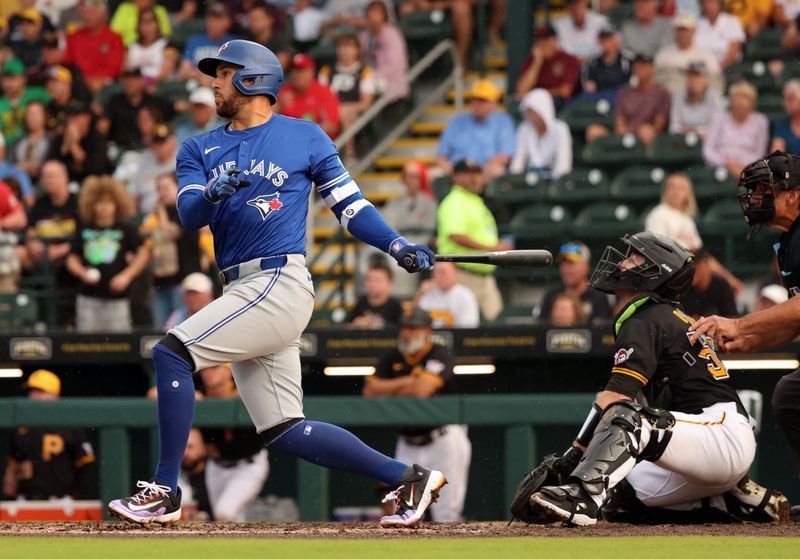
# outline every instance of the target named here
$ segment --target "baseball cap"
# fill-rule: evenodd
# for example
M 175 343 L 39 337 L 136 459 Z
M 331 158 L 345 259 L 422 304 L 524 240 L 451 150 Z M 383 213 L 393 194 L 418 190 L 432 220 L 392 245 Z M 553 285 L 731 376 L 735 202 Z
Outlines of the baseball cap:
M 54 373 L 48 370 L 40 369 L 33 372 L 28 379 L 22 386 L 23 390 L 38 389 L 51 394 L 60 395 L 61 389 L 61 382 L 58 376 Z
M 209 88 L 205 87 L 198 87 L 190 94 L 189 99 L 190 103 L 207 106 L 212 108 L 216 108 L 216 105 L 213 91 Z
M 209 293 L 213 291 L 213 283 L 206 275 L 199 272 L 188 274 L 181 283 L 181 287 L 184 292 L 191 291 L 202 293 Z
M 695 29 L 697 25 L 697 18 L 693 13 L 689 12 L 678 12 L 673 18 L 673 27 L 680 28 Z
M 707 67 L 704 62 L 693 62 L 688 65 L 687 70 L 688 73 L 693 73 L 705 75 L 709 73 Z
M 314 59 L 310 56 L 306 54 L 302 53 L 297 53 L 292 57 L 291 66 L 292 69 L 315 69 L 316 65 Z
M 481 166 L 474 160 L 470 158 L 466 158 L 459 161 L 454 165 L 453 171 L 454 173 L 475 172 L 482 172 Z
M 160 123 L 155 126 L 153 134 L 153 140 L 154 142 L 166 140 L 174 134 L 172 127 L 164 123 Z
M 37 10 L 33 8 L 29 8 L 22 10 L 19 14 L 20 19 L 25 21 L 29 21 L 38 24 L 42 23 L 42 14 Z
M 23 75 L 26 73 L 26 69 L 24 63 L 17 58 L 11 58 L 5 62 L 2 66 L 2 74 L 7 75 Z
M 618 29 L 612 24 L 608 24 L 603 26 L 599 32 L 598 36 L 601 38 L 605 38 L 613 36 L 618 33 Z
M 43 35 L 43 47 L 52 48 L 59 48 L 60 44 L 58 34 L 54 32 L 45 32 Z
M 471 89 L 468 93 L 468 97 L 474 99 L 482 99 L 490 101 L 497 101 L 502 97 L 503 93 L 501 89 L 492 81 L 485 79 L 479 79 L 474 82 Z
M 558 258 L 559 262 L 567 261 L 572 262 L 589 261 L 591 258 L 591 254 L 589 248 L 583 243 L 579 241 L 572 241 L 561 245 L 559 249 Z
M 61 65 L 53 65 L 46 69 L 47 78 L 68 83 L 72 83 L 73 79 L 72 74 L 69 69 Z
M 636 62 L 653 63 L 655 58 L 651 55 L 644 53 L 638 53 L 634 56 L 633 61 Z
M 764 287 L 760 290 L 759 295 L 771 301 L 776 304 L 780 304 L 788 301 L 788 292 L 786 288 L 781 285 L 775 284 L 771 284 Z
M 401 327 L 414 328 L 420 328 L 431 327 L 432 323 L 432 318 L 428 312 L 418 307 L 414 307 L 409 311 L 404 314 L 401 320 Z
M 65 113 L 69 116 L 79 115 L 84 114 L 91 114 L 91 110 L 90 106 L 86 103 L 77 99 L 73 99 L 66 105 L 65 109 Z
M 543 39 L 553 37 L 557 35 L 556 31 L 554 27 L 548 23 L 546 23 L 536 28 L 535 35 L 534 34 L 535 39 Z
M 221 3 L 212 3 L 207 7 L 206 14 L 208 16 L 219 17 L 223 16 L 227 17 L 229 15 L 225 6 Z

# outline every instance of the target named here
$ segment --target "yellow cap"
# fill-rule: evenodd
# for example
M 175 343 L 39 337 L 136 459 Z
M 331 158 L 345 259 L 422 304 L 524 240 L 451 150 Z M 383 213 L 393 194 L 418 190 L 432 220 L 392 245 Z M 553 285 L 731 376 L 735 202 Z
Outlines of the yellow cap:
M 19 14 L 20 19 L 31 21 L 37 24 L 37 25 L 42 23 L 42 17 L 41 13 L 37 10 L 32 8 L 23 9 Z
M 61 65 L 53 65 L 48 68 L 46 72 L 49 79 L 53 79 L 67 83 L 72 83 L 72 74 L 69 69 Z
M 38 389 L 54 395 L 60 395 L 61 386 L 61 382 L 58 376 L 54 373 L 48 370 L 40 369 L 33 372 L 28 379 L 26 383 L 23 384 L 23 389 L 27 390 L 32 389 Z
M 469 92 L 468 96 L 471 98 L 477 98 L 492 101 L 496 101 L 500 100 L 503 94 L 502 90 L 490 80 L 482 79 L 476 81 Z

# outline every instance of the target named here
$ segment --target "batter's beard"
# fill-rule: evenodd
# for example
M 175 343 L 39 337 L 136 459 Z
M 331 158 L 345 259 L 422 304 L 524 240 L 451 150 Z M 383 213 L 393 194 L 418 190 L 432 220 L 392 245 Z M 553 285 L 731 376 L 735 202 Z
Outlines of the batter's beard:
M 224 99 L 217 109 L 217 114 L 221 117 L 227 119 L 231 119 L 238 114 L 241 108 L 242 108 L 248 99 L 244 96 L 238 93 L 228 99 Z

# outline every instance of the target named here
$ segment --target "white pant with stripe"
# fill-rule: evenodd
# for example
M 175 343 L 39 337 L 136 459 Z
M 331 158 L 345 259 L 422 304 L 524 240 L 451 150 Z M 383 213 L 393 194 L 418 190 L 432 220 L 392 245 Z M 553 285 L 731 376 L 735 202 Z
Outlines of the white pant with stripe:
M 644 461 L 637 464 L 625 477 L 633 487 L 638 498 L 647 506 L 681 509 L 693 507 L 699 499 L 720 494 L 731 489 L 748 471 L 755 455 L 756 443 L 751 424 L 745 416 L 737 412 L 735 403 L 717 403 L 705 409 L 699 414 L 672 412 L 676 419 L 672 437 L 660 459 L 655 463 Z M 653 430 L 646 421 L 642 431 L 641 448 L 646 445 Z
M 239 393 L 258 432 L 261 432 L 289 419 L 303 417 L 299 339 L 311 316 L 314 302 L 313 283 L 302 255 L 288 255 L 288 263 L 283 267 L 259 272 L 236 280 L 226 286 L 222 296 L 169 331 L 182 341 L 193 357 L 196 369 L 230 362 Z

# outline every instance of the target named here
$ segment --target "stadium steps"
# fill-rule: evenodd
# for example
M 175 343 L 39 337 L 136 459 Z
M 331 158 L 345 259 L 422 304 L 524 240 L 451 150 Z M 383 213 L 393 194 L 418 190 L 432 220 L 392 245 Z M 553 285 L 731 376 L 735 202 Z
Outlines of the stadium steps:
M 429 165 L 435 164 L 435 154 L 438 143 L 438 138 L 406 138 L 399 139 L 392 143 L 386 153 L 375 161 L 374 166 L 377 170 L 385 171 L 390 170 L 398 170 L 402 168 L 408 160 L 415 159 L 420 160 Z

